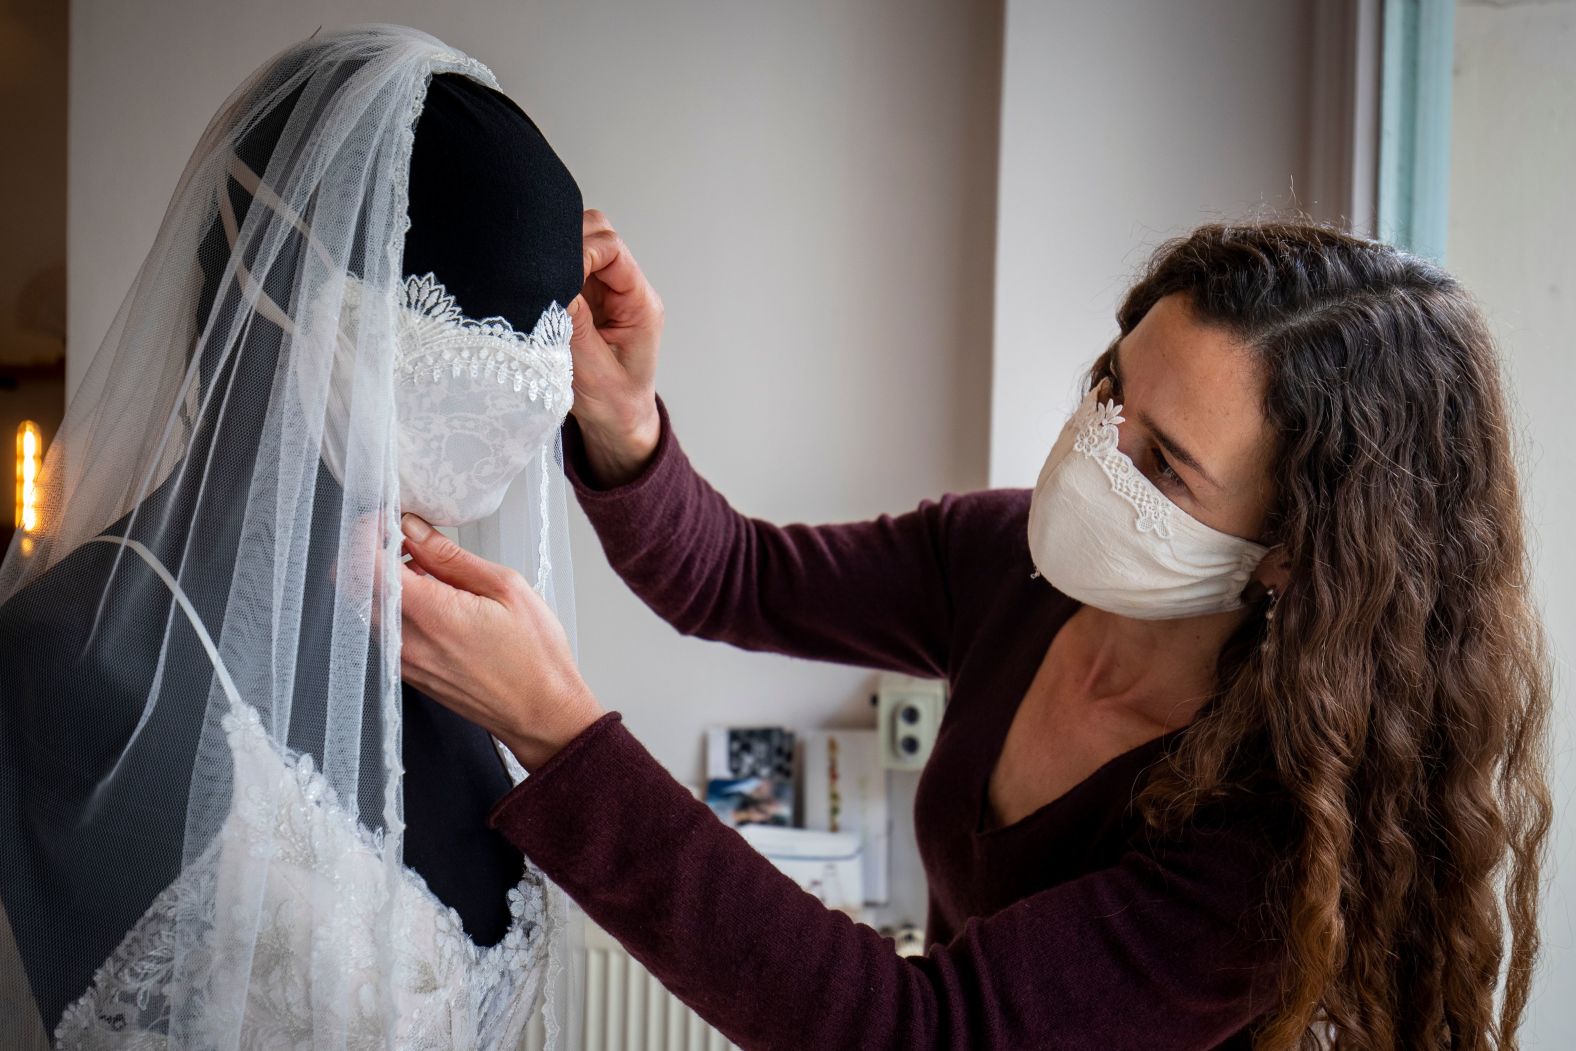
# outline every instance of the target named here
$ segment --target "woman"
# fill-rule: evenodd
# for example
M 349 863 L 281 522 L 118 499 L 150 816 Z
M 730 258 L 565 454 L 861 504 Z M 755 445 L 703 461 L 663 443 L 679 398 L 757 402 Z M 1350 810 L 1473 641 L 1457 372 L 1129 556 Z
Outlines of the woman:
M 1052 451 L 1035 489 L 950 496 L 907 514 L 854 525 L 780 528 L 738 515 L 688 467 L 652 385 L 662 306 L 605 220 L 587 213 L 590 324 L 576 330 L 576 422 L 566 429 L 569 474 L 615 568 L 643 599 L 680 630 L 746 647 L 948 678 L 952 697 L 917 795 L 916 824 L 931 890 L 927 957 L 912 960 L 791 885 L 677 785 L 586 689 L 549 614 L 514 575 L 460 551 L 407 515 L 404 674 L 505 741 L 533 775 L 498 804 L 491 820 L 691 1007 L 744 1047 L 1514 1047 L 1536 952 L 1537 869 L 1551 810 L 1541 759 L 1549 690 L 1539 622 L 1529 602 L 1521 511 L 1497 359 L 1479 314 L 1447 273 L 1396 249 L 1309 225 L 1207 226 L 1161 247 L 1118 311 L 1119 336 L 1088 373 L 1092 388 Z
M 398 679 L 397 513 L 403 506 L 455 526 L 507 524 L 546 599 L 565 610 L 568 565 L 550 557 L 561 540 L 562 479 L 554 464 L 557 433 L 571 397 L 567 304 L 581 287 L 580 191 L 546 140 L 479 63 L 412 29 L 375 25 L 320 34 L 273 57 L 224 104 L 198 143 L 153 247 L 43 466 L 40 526 L 9 550 L 0 577 L 0 1048 L 51 1035 L 60 1048 L 516 1047 L 563 953 L 557 895 L 484 818 L 514 779 L 493 739 Z

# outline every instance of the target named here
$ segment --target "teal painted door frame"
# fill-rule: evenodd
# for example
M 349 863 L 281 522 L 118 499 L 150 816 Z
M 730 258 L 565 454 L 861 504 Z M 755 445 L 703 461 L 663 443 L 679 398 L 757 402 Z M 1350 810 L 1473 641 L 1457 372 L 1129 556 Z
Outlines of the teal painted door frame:
M 1450 153 L 1451 87 L 1453 64 L 1455 0 L 1384 0 L 1377 222 L 1379 238 L 1443 264 L 1446 255 Z

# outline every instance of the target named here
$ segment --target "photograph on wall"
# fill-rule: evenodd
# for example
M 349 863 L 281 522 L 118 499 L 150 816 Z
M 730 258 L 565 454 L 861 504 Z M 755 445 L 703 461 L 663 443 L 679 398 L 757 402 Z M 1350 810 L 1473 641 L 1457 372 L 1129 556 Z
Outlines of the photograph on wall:
M 793 731 L 782 727 L 711 727 L 707 737 L 707 781 L 706 802 L 724 823 L 737 827 L 750 824 L 789 826 L 794 824 L 794 772 L 795 738 Z

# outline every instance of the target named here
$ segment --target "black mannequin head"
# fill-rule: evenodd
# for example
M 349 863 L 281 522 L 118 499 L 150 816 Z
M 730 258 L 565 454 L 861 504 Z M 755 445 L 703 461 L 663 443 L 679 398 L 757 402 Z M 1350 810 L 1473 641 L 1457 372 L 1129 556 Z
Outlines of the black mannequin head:
M 502 317 L 519 331 L 528 332 L 551 302 L 566 307 L 582 287 L 581 196 L 576 181 L 529 117 L 508 97 L 461 74 L 446 73 L 433 76 L 416 130 L 411 163 L 409 209 L 411 225 L 405 239 L 403 271 L 408 276 L 432 273 L 445 285 L 464 314 L 472 318 Z

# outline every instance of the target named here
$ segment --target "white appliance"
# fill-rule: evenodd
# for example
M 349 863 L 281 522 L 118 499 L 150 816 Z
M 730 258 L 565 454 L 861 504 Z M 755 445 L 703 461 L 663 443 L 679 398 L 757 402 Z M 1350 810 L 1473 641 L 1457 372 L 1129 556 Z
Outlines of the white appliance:
M 741 836 L 782 871 L 829 907 L 857 915 L 865 902 L 860 837 L 852 833 L 819 831 L 766 825 L 744 825 L 737 830 Z

